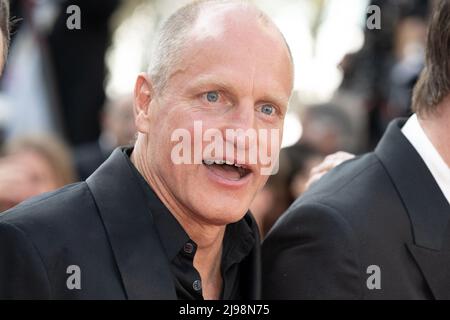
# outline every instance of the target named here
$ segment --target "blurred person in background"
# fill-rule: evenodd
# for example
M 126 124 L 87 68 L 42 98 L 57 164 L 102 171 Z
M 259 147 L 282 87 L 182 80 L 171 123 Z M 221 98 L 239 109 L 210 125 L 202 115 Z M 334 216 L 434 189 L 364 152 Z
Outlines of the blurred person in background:
M 0 146 L 2 151 L 0 161 L 0 212 L 10 208 L 31 197 L 46 192 L 51 191 L 70 183 L 74 182 L 74 172 L 70 155 L 68 148 L 58 138 L 47 136 L 33 136 L 17 138 L 6 142 L 4 147 L 2 141 L 3 135 L 2 128 L 0 128 Z M 9 2 L 6 0 L 0 0 L 0 74 L 3 74 L 3 68 L 7 58 L 10 36 Z
M 60 9 L 51 28 L 46 36 L 49 54 L 53 69 L 59 107 L 65 136 L 68 142 L 74 146 L 95 141 L 101 130 L 100 124 L 96 116 L 105 102 L 104 84 L 106 75 L 105 54 L 110 42 L 110 35 L 109 22 L 110 18 L 118 7 L 121 1 L 117 0 L 62 0 L 57 2 Z M 81 10 L 81 29 L 71 30 L 66 27 L 68 15 L 65 9 L 71 5 L 77 5 Z
M 355 84 L 355 75 L 358 71 L 357 58 L 357 54 L 346 54 L 337 67 L 342 71 L 343 78 L 338 88 L 327 105 L 337 110 L 348 120 L 344 120 L 347 124 L 347 128 L 343 147 L 350 152 L 357 153 L 367 152 L 368 143 L 368 115 L 365 106 L 365 92 L 358 86 L 361 84 Z
M 300 141 L 301 144 L 308 145 L 315 149 L 320 153 L 324 155 L 333 153 L 339 150 L 345 149 L 350 144 L 349 139 L 351 139 L 352 128 L 348 116 L 336 106 L 332 104 L 321 104 L 307 107 L 301 119 L 302 127 L 302 135 Z
M 352 54 L 352 71 L 345 80 L 347 93 L 352 92 L 360 101 L 360 107 L 364 109 L 367 114 L 368 144 L 365 151 L 371 150 L 377 144 L 390 121 L 396 117 L 411 115 L 410 104 L 411 92 L 423 65 L 423 55 L 425 43 L 425 26 L 429 16 L 430 7 L 434 1 L 422 0 L 371 0 L 369 5 L 375 5 L 379 7 L 382 13 L 382 28 L 378 30 L 365 29 L 364 36 L 364 46 L 357 52 Z
M 399 118 L 392 121 L 374 151 L 341 164 L 326 174 L 292 205 L 269 233 L 263 244 L 263 298 L 283 299 L 450 299 L 450 273 L 448 267 L 450 260 L 450 41 L 450 0 L 436 1 L 436 7 L 430 23 L 427 39 L 425 66 L 413 90 L 412 107 L 414 114 L 408 118 Z
M 137 132 L 134 121 L 133 108 L 133 99 L 132 95 L 126 95 L 107 101 L 101 113 L 100 121 L 102 130 L 98 141 L 78 146 L 75 150 L 74 155 L 75 166 L 80 180 L 85 180 L 105 161 L 116 147 L 134 144 L 134 140 Z
M 288 181 L 289 190 L 291 195 L 291 202 L 289 203 L 289 207 L 293 202 L 293 201 L 303 194 L 308 188 L 308 182 L 310 178 L 311 170 L 317 166 L 323 159 L 323 154 L 314 148 L 310 146 L 305 144 L 300 143 L 287 148 L 290 156 L 293 170 L 293 173 Z
M 2 92 L 9 100 L 9 117 L 6 130 L 7 137 L 12 137 L 37 133 L 41 133 L 61 136 L 72 146 L 95 141 L 100 133 L 100 124 L 96 116 L 105 102 L 104 84 L 106 75 L 105 54 L 110 41 L 109 19 L 119 5 L 120 0 L 14 0 L 11 7 L 12 15 L 18 17 L 17 31 L 12 40 L 10 57 L 2 81 Z M 68 20 L 74 11 L 66 11 L 71 6 L 77 6 L 80 11 L 80 29 L 68 28 Z
M 7 142 L 3 155 L 0 159 L 0 212 L 10 208 L 27 199 L 45 192 L 52 191 L 75 181 L 74 171 L 69 150 L 63 143 L 54 137 L 46 136 L 32 136 L 28 137 L 17 138 Z
M 271 228 L 275 222 L 288 208 L 298 196 L 304 192 L 308 181 L 311 169 L 319 163 L 322 159 L 321 153 L 314 148 L 305 144 L 296 144 L 287 148 L 283 148 L 280 152 L 279 165 L 279 170 L 276 175 L 271 175 L 262 190 L 258 192 L 250 207 L 250 210 L 254 216 L 258 224 L 262 237 L 264 237 Z
M 411 114 L 411 99 L 413 88 L 419 77 L 424 65 L 427 23 L 423 17 L 412 16 L 408 16 L 399 20 L 394 35 L 394 57 L 395 61 L 392 67 L 388 80 L 390 83 L 390 89 L 387 97 L 386 120 L 388 122 L 394 118 L 408 116 Z

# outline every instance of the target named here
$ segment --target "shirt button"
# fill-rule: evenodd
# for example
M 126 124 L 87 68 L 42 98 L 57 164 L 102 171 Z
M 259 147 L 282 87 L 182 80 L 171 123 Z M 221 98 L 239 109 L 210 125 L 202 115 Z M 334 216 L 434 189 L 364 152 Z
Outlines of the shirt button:
M 193 283 L 193 289 L 196 291 L 200 291 L 202 288 L 201 284 L 201 280 L 195 280 Z
M 184 249 L 183 247 L 185 253 L 189 254 L 193 253 L 194 249 L 194 247 L 192 243 L 188 242 L 184 245 Z

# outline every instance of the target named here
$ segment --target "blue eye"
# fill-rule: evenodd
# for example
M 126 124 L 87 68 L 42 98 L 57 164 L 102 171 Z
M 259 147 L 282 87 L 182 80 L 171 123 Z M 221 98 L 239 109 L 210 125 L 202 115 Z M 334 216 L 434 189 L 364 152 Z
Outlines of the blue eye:
M 206 94 L 206 98 L 208 102 L 212 102 L 213 103 L 218 101 L 219 99 L 219 93 L 215 91 L 210 91 L 212 92 L 207 92 Z
M 261 107 L 261 112 L 268 115 L 272 115 L 274 111 L 274 107 L 273 106 L 269 104 L 266 104 Z

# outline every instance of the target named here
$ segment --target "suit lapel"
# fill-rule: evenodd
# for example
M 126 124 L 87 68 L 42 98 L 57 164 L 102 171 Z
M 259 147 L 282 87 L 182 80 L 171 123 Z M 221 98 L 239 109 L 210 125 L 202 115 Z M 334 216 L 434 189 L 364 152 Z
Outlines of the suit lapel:
M 261 299 L 261 294 L 262 290 L 261 285 L 261 250 L 259 232 L 256 222 L 250 212 L 244 218 L 247 222 L 252 230 L 252 233 L 255 239 L 254 240 L 255 245 L 249 255 L 242 261 L 241 266 L 241 277 L 240 275 L 241 282 L 242 296 L 244 300 L 257 300 Z
M 170 270 L 170 266 L 154 227 L 151 214 L 146 206 L 145 196 L 127 162 L 126 156 L 121 149 L 116 149 L 110 157 L 91 177 L 87 179 L 87 183 L 93 195 L 109 238 L 126 293 L 129 299 L 176 299 L 176 294 Z
M 450 216 L 450 207 L 442 192 L 432 176 L 426 165 L 413 147 L 402 133 L 401 128 L 406 120 L 396 120 L 391 123 L 375 151 L 391 178 L 407 211 L 410 218 L 413 232 L 414 244 L 407 244 L 409 250 L 419 266 L 436 299 L 450 299 L 450 251 L 443 249 L 445 244 L 450 242 L 447 235 Z
M 449 300 L 450 298 L 450 251 L 437 251 L 430 249 L 417 246 L 409 243 L 408 248 L 421 270 L 433 294 L 436 299 Z

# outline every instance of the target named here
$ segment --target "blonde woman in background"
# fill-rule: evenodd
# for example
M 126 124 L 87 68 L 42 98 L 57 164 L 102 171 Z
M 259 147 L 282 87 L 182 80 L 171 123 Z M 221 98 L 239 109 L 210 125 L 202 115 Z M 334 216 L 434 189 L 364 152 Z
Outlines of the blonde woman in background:
M 63 142 L 54 137 L 46 136 L 28 136 L 14 139 L 8 142 L 4 149 L 3 157 L 0 157 L 0 212 L 10 208 L 23 201 L 33 196 L 60 188 L 75 181 L 74 171 L 70 152 Z

